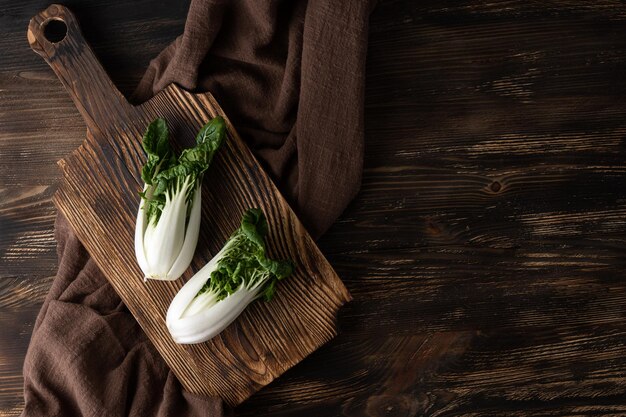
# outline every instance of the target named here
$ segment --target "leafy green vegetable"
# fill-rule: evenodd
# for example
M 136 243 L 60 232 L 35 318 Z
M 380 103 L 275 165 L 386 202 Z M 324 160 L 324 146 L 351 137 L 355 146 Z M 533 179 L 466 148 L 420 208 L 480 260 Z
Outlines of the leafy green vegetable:
M 218 254 L 189 280 L 174 298 L 167 312 L 166 322 L 171 335 L 177 343 L 198 343 L 214 337 L 233 321 L 252 302 L 261 297 L 268 301 L 273 298 L 277 282 L 287 277 L 293 272 L 294 266 L 292 262 L 287 260 L 279 261 L 267 258 L 264 239 L 268 232 L 267 222 L 262 211 L 255 208 L 247 211 L 244 215 L 240 226 L 231 236 Z
M 142 145 L 148 157 L 141 174 L 145 185 L 141 197 L 135 233 L 135 248 L 137 260 L 146 278 L 171 280 L 179 277 L 189 265 L 197 242 L 200 220 L 200 186 L 204 173 L 209 166 L 215 153 L 225 138 L 225 120 L 218 116 L 203 126 L 196 138 L 196 145 L 192 148 L 186 149 L 177 157 L 169 145 L 169 131 L 165 120 L 159 118 L 150 123 L 143 137 Z

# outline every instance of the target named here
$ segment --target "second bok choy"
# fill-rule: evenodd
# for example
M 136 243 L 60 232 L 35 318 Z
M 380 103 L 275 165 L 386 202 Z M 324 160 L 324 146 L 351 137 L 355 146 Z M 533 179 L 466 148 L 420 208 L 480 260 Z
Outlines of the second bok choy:
M 143 137 L 142 145 L 148 156 L 141 174 L 144 186 L 138 211 L 135 233 L 135 249 L 137 261 L 146 279 L 175 280 L 188 268 L 194 254 L 199 234 L 201 207 L 201 183 L 204 174 L 225 137 L 225 123 L 223 118 L 218 116 L 207 123 L 197 135 L 195 147 L 185 149 L 178 157 L 172 150 L 169 141 L 169 132 L 165 119 L 158 118 L 149 125 Z
M 166 321 L 169 330 L 175 342 L 183 344 L 199 343 L 213 338 L 235 320 L 251 302 L 261 297 L 268 302 L 273 298 L 276 282 L 292 274 L 293 266 L 290 261 L 275 261 L 267 258 L 264 239 L 268 231 L 268 226 L 263 212 L 259 209 L 250 209 L 244 215 L 239 228 L 234 232 L 220 251 L 182 287 L 173 300 L 167 312 Z

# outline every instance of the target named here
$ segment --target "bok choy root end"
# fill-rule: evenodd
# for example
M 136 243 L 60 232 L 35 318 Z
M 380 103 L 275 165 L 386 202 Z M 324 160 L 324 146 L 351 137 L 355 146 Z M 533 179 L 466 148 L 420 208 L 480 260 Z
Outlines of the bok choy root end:
M 150 123 L 143 137 L 142 145 L 148 157 L 141 174 L 144 185 L 138 210 L 135 233 L 135 249 L 137 261 L 146 279 L 175 280 L 187 269 L 193 257 L 198 239 L 201 213 L 201 183 L 204 174 L 225 137 L 225 123 L 223 118 L 218 116 L 207 123 L 197 135 L 195 147 L 186 149 L 178 156 L 172 151 L 169 140 L 169 131 L 166 120 L 159 118 Z
M 293 263 L 288 260 L 279 261 L 267 259 L 264 239 L 269 229 L 263 212 L 259 209 L 250 209 L 244 215 L 239 228 L 233 233 L 224 246 L 214 257 L 183 286 L 173 300 L 168 310 L 166 319 L 168 328 L 173 338 L 177 343 L 186 344 L 199 343 L 210 339 L 217 335 L 238 317 L 248 305 L 258 298 L 268 301 L 274 296 L 276 283 L 293 273 Z

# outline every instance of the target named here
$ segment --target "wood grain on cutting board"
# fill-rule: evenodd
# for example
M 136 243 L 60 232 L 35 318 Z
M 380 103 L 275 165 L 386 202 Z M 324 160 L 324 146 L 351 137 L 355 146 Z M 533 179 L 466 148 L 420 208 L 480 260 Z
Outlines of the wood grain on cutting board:
M 80 147 L 59 163 L 64 178 L 55 197 L 55 203 L 68 219 L 83 243 L 185 388 L 191 392 L 222 397 L 229 405 L 237 405 L 336 335 L 336 314 L 341 305 L 350 300 L 349 293 L 286 202 L 236 132 L 211 94 L 190 94 L 173 84 L 141 106 L 131 106 L 116 89 L 83 39 L 75 17 L 64 6 L 52 5 L 31 20 L 28 35 L 30 46 L 46 60 L 63 83 L 85 120 L 87 127 L 86 139 Z M 148 123 L 158 117 L 166 118 L 177 147 L 192 145 L 196 133 L 206 121 L 221 114 L 227 121 L 228 137 L 205 176 L 202 205 L 203 217 L 198 248 L 191 269 L 179 280 L 172 282 L 150 281 L 146 283 L 134 257 L 134 225 L 141 186 L 140 171 L 145 158 L 141 145 L 141 137 Z M 295 274 L 279 284 L 277 295 L 270 303 L 256 302 L 219 336 L 206 343 L 185 346 L 174 343 L 165 326 L 165 313 L 171 300 L 186 280 L 215 254 L 239 224 L 242 214 L 250 207 L 262 207 L 269 221 L 268 251 L 272 258 L 291 258 L 296 264 Z M 45 26 L 54 20 L 64 22 L 68 32 L 58 43 L 49 42 L 44 33 Z

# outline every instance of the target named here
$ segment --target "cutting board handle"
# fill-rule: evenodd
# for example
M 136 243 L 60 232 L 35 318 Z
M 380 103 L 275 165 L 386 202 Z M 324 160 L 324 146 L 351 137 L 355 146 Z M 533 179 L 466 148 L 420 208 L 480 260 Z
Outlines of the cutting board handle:
M 104 121 L 117 117 L 122 120 L 127 119 L 132 107 L 114 85 L 102 67 L 81 33 L 77 20 L 69 9 L 59 4 L 52 4 L 46 9 L 33 17 L 30 21 L 27 35 L 30 46 L 38 54 L 43 57 L 56 74 L 63 84 L 85 120 L 90 127 L 101 126 Z

